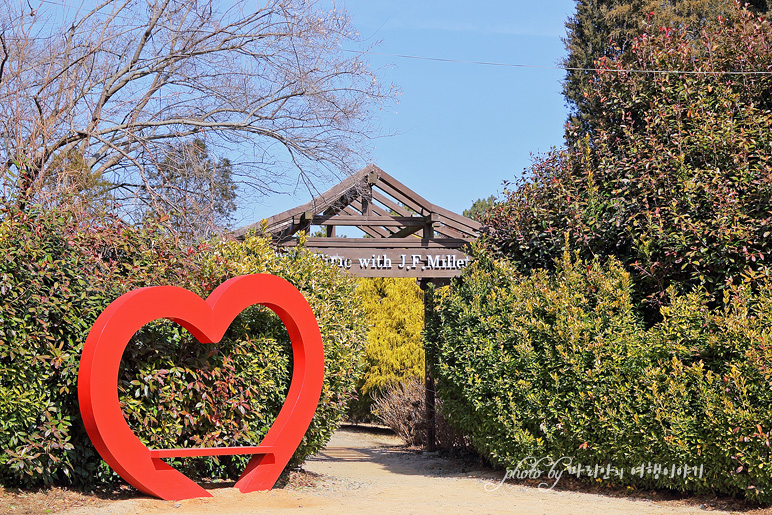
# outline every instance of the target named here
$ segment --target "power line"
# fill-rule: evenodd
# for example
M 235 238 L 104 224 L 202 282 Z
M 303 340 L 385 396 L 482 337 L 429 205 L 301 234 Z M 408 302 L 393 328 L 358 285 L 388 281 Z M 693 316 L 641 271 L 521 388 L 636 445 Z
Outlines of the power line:
M 483 61 L 420 56 L 404 54 L 397 54 L 343 49 L 343 51 L 348 53 L 363 54 L 397 58 L 461 64 L 467 64 L 502 67 L 519 68 L 546 69 L 572 71 L 604 72 L 658 74 L 706 75 L 772 75 L 772 71 L 726 71 L 722 70 L 710 71 L 686 70 L 661 70 L 627 69 L 591 68 L 575 67 L 520 64 Z

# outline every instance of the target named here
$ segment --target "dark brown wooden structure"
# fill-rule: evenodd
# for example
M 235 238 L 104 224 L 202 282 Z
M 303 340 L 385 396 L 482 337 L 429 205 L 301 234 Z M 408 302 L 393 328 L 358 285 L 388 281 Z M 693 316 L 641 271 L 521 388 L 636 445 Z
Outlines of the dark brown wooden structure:
M 261 222 L 243 227 L 235 231 L 234 235 L 241 240 L 251 229 L 270 234 L 281 247 L 297 245 L 296 233 L 302 230 L 307 231 L 313 226 L 320 226 L 326 229 L 326 237 L 308 237 L 304 245 L 321 257 L 360 277 L 409 277 L 418 279 L 424 292 L 425 316 L 430 317 L 433 303 L 431 285 L 440 286 L 448 282 L 450 278 L 459 276 L 470 261 L 464 248 L 476 238 L 481 225 L 475 221 L 434 205 L 376 166 L 371 164 L 305 204 L 273 216 Z M 434 417 L 434 383 L 426 367 L 427 450 L 433 453 L 436 449 Z M 341 226 L 357 227 L 369 237 L 360 238 L 336 237 L 336 228 Z
M 305 247 L 359 277 L 410 277 L 429 280 L 439 280 L 457 276 L 470 261 L 463 248 L 477 238 L 480 223 L 434 205 L 376 166 L 371 164 L 305 204 L 235 231 L 235 236 L 242 239 L 249 230 L 262 230 L 272 235 L 279 245 L 288 246 L 297 244 L 296 232 L 315 226 L 326 228 L 327 237 L 307 238 Z M 336 228 L 341 226 L 357 227 L 369 237 L 360 238 L 336 237 Z

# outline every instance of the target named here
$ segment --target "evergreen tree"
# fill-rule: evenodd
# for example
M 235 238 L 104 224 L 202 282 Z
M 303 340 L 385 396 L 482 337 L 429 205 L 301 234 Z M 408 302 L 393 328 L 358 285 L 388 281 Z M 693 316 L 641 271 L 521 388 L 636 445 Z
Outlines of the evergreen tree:
M 463 216 L 470 218 L 477 221 L 481 220 L 485 212 L 489 210 L 496 202 L 496 196 L 492 195 L 487 198 L 480 198 L 475 201 L 470 208 L 463 211 Z
M 148 197 L 149 202 L 157 213 L 170 217 L 170 224 L 174 231 L 193 239 L 207 236 L 220 232 L 227 227 L 235 209 L 236 187 L 232 177 L 232 166 L 228 159 L 213 160 L 210 156 L 205 142 L 199 138 L 169 148 L 161 163 L 148 174 L 149 192 L 162 192 L 159 197 Z

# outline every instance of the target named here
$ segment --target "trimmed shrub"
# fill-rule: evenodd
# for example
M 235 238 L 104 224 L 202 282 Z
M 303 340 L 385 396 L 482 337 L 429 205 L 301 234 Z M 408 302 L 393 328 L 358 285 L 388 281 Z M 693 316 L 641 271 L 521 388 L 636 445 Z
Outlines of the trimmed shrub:
M 30 486 L 54 483 L 91 487 L 116 482 L 117 476 L 103 463 L 87 438 L 78 410 L 76 384 L 80 353 L 88 331 L 100 312 L 116 297 L 137 287 L 169 284 L 184 287 L 204 297 L 227 278 L 247 273 L 269 272 L 286 278 L 304 293 L 319 321 L 326 353 L 325 381 L 319 407 L 310 428 L 291 463 L 297 463 L 323 446 L 340 420 L 357 379 L 365 327 L 354 298 L 355 281 L 301 249 L 279 256 L 263 238 L 251 237 L 242 245 L 230 241 L 184 248 L 152 223 L 140 229 L 126 226 L 114 218 L 85 222 L 65 213 L 10 210 L 0 220 L 0 443 L 7 451 L 0 456 L 0 484 Z M 290 376 L 291 356 L 288 335 L 277 316 L 258 306 L 244 310 L 218 344 L 200 344 L 176 324 L 162 320 L 147 325 L 135 335 L 124 353 L 118 387 L 123 412 L 138 437 L 150 447 L 229 446 L 260 442 L 284 401 Z M 174 464 L 193 477 L 231 477 L 240 471 L 246 457 L 176 459 Z
M 157 229 L 133 230 L 110 218 L 99 224 L 81 224 L 72 214 L 40 211 L 20 212 L 11 210 L 5 212 L 0 225 L 0 382 L 0 446 L 6 450 L 0 457 L 0 482 L 5 485 L 34 485 L 54 483 L 92 485 L 116 478 L 102 462 L 86 437 L 78 409 L 76 386 L 80 354 L 83 342 L 98 314 L 113 300 L 133 287 L 155 284 L 185 283 L 186 271 L 193 271 L 166 239 L 152 236 Z
M 270 273 L 286 279 L 299 289 L 311 306 L 320 328 L 325 352 L 325 376 L 319 406 L 306 434 L 289 465 L 295 465 L 323 448 L 346 413 L 362 371 L 367 329 L 365 316 L 356 294 L 357 280 L 333 265 L 328 265 L 300 246 L 277 254 L 268 238 L 251 235 L 244 242 L 224 241 L 216 245 L 213 252 L 204 256 L 202 276 L 206 281 L 205 288 L 212 289 L 231 277 L 254 273 Z M 278 345 L 282 347 L 285 361 L 291 358 L 291 347 L 287 332 L 277 315 L 262 307 L 256 307 L 242 315 L 243 333 L 237 331 L 235 321 L 228 336 L 243 342 L 245 334 L 252 338 L 271 338 L 276 340 L 268 349 Z M 279 395 L 282 404 L 286 395 L 290 370 L 289 365 L 283 365 L 283 379 L 272 382 L 258 382 L 260 388 Z M 276 367 L 273 356 L 266 356 L 265 366 Z M 272 420 L 278 414 L 277 410 L 264 418 Z
M 623 476 L 600 477 L 593 480 L 642 488 L 666 488 L 680 491 L 724 493 L 766 502 L 772 500 L 772 483 L 769 440 L 772 429 L 772 350 L 772 286 L 764 285 L 757 294 L 746 288 L 732 288 L 721 310 L 708 310 L 710 296 L 702 290 L 682 296 L 671 290 L 672 305 L 662 310 L 663 321 L 647 330 L 633 307 L 630 276 L 615 259 L 604 265 L 563 257 L 552 274 L 541 270 L 526 276 L 516 273 L 511 263 L 495 259 L 478 247 L 475 262 L 448 291 L 439 290 L 427 342 L 444 411 L 450 422 L 470 438 L 474 448 L 496 465 L 513 469 L 525 458 L 571 458 L 573 465 L 610 466 L 623 470 Z M 695 471 L 674 478 L 650 471 L 633 475 L 634 468 L 649 465 L 702 467 L 702 477 Z

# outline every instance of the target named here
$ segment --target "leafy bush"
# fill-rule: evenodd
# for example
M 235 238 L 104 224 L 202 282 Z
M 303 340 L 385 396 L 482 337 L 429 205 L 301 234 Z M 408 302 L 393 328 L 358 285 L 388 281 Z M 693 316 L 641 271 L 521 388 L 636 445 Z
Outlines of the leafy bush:
M 359 420 L 369 420 L 374 397 L 378 396 L 390 387 L 412 378 L 423 379 L 425 365 L 422 336 L 424 314 L 423 295 L 415 280 L 406 278 L 364 278 L 359 280 L 357 291 L 369 328 L 367 335 L 363 372 L 357 386 L 357 398 L 350 404 L 350 417 Z
M 86 336 L 97 316 L 109 302 L 134 286 L 183 282 L 185 275 L 185 260 L 172 258 L 168 241 L 152 238 L 152 228 L 147 232 L 131 230 L 113 219 L 99 225 L 82 226 L 72 215 L 52 212 L 20 212 L 11 210 L 5 212 L 0 225 L 0 368 L 0 445 L 7 451 L 0 455 L 0 480 L 4 484 L 36 485 L 56 482 L 88 485 L 108 480 L 112 475 L 100 462 L 83 429 L 78 410 L 76 384 L 80 353 Z
M 138 230 L 113 219 L 87 223 L 65 213 L 8 210 L 0 221 L 0 412 L 0 445 L 8 451 L 0 455 L 0 484 L 7 485 L 71 484 L 90 487 L 115 481 L 118 477 L 102 462 L 88 440 L 78 412 L 76 383 L 80 354 L 85 337 L 99 313 L 116 297 L 136 287 L 167 284 L 179 285 L 204 296 L 228 278 L 247 273 L 269 272 L 283 277 L 295 284 L 309 301 L 320 324 L 326 355 L 326 375 L 319 409 L 292 462 L 298 462 L 324 445 L 341 417 L 356 382 L 364 339 L 364 324 L 354 298 L 355 281 L 300 249 L 278 256 L 264 239 L 251 237 L 242 245 L 229 241 L 185 249 L 152 223 Z M 287 391 L 291 364 L 288 335 L 277 316 L 256 306 L 239 315 L 220 344 L 201 345 L 177 325 L 162 320 L 143 327 L 129 344 L 123 358 L 118 388 L 125 416 L 141 440 L 151 447 L 227 446 L 259 442 L 279 411 Z M 176 463 L 188 474 L 210 477 L 230 476 L 240 471 L 245 457 L 179 459 Z
M 610 484 L 698 492 L 722 492 L 769 502 L 772 498 L 770 451 L 772 384 L 772 286 L 764 283 L 756 294 L 747 287 L 733 287 L 720 310 L 708 310 L 709 295 L 702 290 L 679 296 L 671 290 L 672 304 L 663 310 L 663 321 L 646 330 L 632 303 L 630 275 L 613 258 L 604 265 L 563 257 L 553 274 L 542 270 L 523 277 L 508 262 L 497 260 L 478 248 L 475 262 L 449 291 L 438 293 L 427 345 L 448 420 L 471 439 L 472 445 L 495 464 L 513 469 L 526 457 L 573 458 L 573 464 L 612 466 L 625 470 L 624 476 L 600 479 Z M 646 464 L 703 466 L 703 477 L 690 473 L 687 478 L 631 474 L 631 468 Z
M 512 260 L 518 270 L 553 269 L 563 250 L 565 237 L 583 259 L 616 257 L 632 273 L 635 301 L 648 301 L 647 323 L 656 322 L 669 286 L 676 285 L 681 291 L 703 287 L 712 297 L 712 306 L 720 305 L 723 291 L 730 282 L 761 281 L 770 274 L 769 258 L 772 247 L 772 217 L 767 205 L 772 192 L 772 76 L 759 74 L 737 75 L 733 72 L 772 70 L 772 24 L 734 6 L 731 22 L 710 23 L 700 38 L 693 38 L 684 30 L 666 29 L 637 38 L 631 50 L 614 59 L 605 58 L 596 63 L 599 70 L 585 85 L 584 97 L 599 106 L 586 137 L 569 137 L 570 146 L 535 161 L 529 177 L 506 193 L 506 199 L 488 212 L 485 231 L 489 242 Z M 681 70 L 695 73 L 654 73 L 655 70 Z M 631 73 L 629 69 L 648 70 L 653 73 Z

